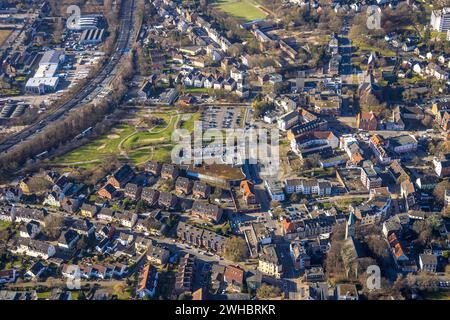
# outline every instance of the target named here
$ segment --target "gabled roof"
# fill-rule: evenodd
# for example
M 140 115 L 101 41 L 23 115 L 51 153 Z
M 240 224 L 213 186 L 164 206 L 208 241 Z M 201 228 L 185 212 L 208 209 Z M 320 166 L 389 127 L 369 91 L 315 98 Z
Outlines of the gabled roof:
M 130 166 L 126 164 L 125 164 L 113 174 L 113 177 L 119 182 L 124 180 L 129 176 L 133 174 L 134 174 L 134 172 Z
M 112 185 L 108 183 L 109 184 L 105 185 L 102 189 L 106 191 L 110 194 L 114 194 L 116 191 L 116 189 Z
M 233 266 L 227 266 L 225 270 L 224 276 L 224 280 L 230 283 L 234 283 L 240 285 L 242 285 L 244 281 L 244 274 L 245 272 L 241 268 Z
M 243 191 L 245 197 L 253 196 L 254 194 L 252 190 L 253 190 L 253 183 L 251 181 L 247 180 L 243 180 L 240 185 L 240 188 L 244 190 Z

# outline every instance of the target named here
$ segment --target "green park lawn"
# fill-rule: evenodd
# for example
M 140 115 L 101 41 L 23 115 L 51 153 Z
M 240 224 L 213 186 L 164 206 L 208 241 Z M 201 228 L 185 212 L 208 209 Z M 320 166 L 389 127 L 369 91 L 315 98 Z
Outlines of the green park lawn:
M 441 291 L 439 292 L 435 292 L 426 294 L 425 296 L 425 300 L 450 300 L 450 292 L 445 292 Z
M 109 156 L 114 155 L 119 156 L 119 145 L 121 141 L 134 132 L 135 128 L 127 125 L 122 125 L 113 129 L 108 133 L 89 143 L 66 154 L 52 161 L 56 164 L 70 164 L 88 169 L 95 167 L 102 160 Z
M 189 119 L 185 120 L 182 121 L 181 128 L 184 129 L 185 129 L 191 132 L 194 130 L 194 125 L 195 121 L 199 121 L 201 115 L 198 111 L 197 113 L 192 114 Z
M 123 124 L 110 130 L 108 133 L 52 161 L 53 164 L 72 167 L 78 167 L 86 169 L 92 169 L 107 160 L 111 156 L 115 156 L 122 160 L 129 159 L 136 165 L 152 160 L 163 162 L 169 160 L 173 146 L 171 139 L 173 131 L 180 126 L 180 121 L 181 116 L 172 111 L 162 112 L 152 113 L 152 117 L 161 118 L 164 122 L 149 129 L 143 129 L 127 124 Z M 200 116 L 199 113 L 195 113 L 181 123 L 181 128 L 192 131 L 194 126 L 194 121 L 198 120 Z
M 223 11 L 236 18 L 241 20 L 248 21 L 265 18 L 266 14 L 261 10 L 250 0 L 220 0 L 216 2 L 216 3 L 219 8 Z
M 163 143 L 171 143 L 171 135 L 174 130 L 178 120 L 178 115 L 171 115 L 168 117 L 164 114 L 155 114 L 154 116 L 159 118 L 163 118 L 165 123 L 157 126 L 151 129 L 152 130 L 139 131 L 132 135 L 123 142 L 123 148 L 126 150 L 132 150 L 143 147 L 151 145 L 157 145 Z

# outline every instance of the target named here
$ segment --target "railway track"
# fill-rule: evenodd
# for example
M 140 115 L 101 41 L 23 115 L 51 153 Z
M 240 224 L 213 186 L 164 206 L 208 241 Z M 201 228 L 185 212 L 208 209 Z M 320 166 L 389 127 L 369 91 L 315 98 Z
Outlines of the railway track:
M 104 89 L 111 83 L 117 73 L 118 66 L 121 59 L 128 51 L 134 40 L 134 26 L 135 0 L 123 0 L 121 6 L 119 19 L 120 23 L 116 43 L 111 56 L 107 62 L 103 65 L 94 78 L 87 82 L 85 86 L 68 101 L 59 107 L 50 114 L 27 128 L 16 134 L 0 144 L 0 152 L 5 153 L 27 139 L 38 133 L 49 124 L 62 118 L 70 112 L 91 101 Z

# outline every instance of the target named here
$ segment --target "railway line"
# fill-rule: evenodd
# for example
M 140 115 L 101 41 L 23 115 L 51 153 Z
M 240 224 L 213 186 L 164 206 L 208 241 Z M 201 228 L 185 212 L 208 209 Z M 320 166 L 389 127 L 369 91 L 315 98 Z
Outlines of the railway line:
M 103 90 L 107 88 L 116 75 L 121 58 L 128 53 L 129 49 L 134 41 L 136 33 L 134 29 L 135 13 L 136 5 L 135 0 L 123 0 L 121 6 L 119 17 L 120 24 L 116 42 L 111 56 L 107 62 L 103 65 L 94 78 L 87 82 L 85 86 L 68 101 L 59 107 L 43 119 L 9 138 L 0 144 L 0 152 L 5 153 L 22 142 L 30 138 L 44 129 L 47 125 L 64 117 L 64 116 L 96 98 Z

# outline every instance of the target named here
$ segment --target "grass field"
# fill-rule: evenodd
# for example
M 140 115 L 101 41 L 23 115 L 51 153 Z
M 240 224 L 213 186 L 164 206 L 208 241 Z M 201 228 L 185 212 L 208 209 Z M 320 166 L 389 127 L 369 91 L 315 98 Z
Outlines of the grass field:
M 0 231 L 7 229 L 11 224 L 11 223 L 6 221 L 0 220 Z
M 3 30 L 0 30 L 0 45 L 2 45 L 6 40 L 12 32 L 12 30 L 5 29 L 1 29 Z
M 150 160 L 165 162 L 169 160 L 173 146 L 171 139 L 172 134 L 175 129 L 180 127 L 189 131 L 193 131 L 194 121 L 199 119 L 199 114 L 183 115 L 186 119 L 180 124 L 180 116 L 172 111 L 151 113 L 151 116 L 163 119 L 164 123 L 158 125 L 148 129 L 141 128 L 126 124 L 123 124 L 114 128 L 106 134 L 73 151 L 53 160 L 53 164 L 70 167 L 78 167 L 88 169 L 94 168 L 103 162 L 113 155 L 122 160 L 130 159 L 136 165 L 142 164 Z
M 266 17 L 266 14 L 262 10 L 258 8 L 256 4 L 250 0 L 219 0 L 215 3 L 221 10 L 238 19 L 246 21 L 251 21 L 257 19 L 261 19 Z

